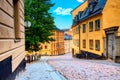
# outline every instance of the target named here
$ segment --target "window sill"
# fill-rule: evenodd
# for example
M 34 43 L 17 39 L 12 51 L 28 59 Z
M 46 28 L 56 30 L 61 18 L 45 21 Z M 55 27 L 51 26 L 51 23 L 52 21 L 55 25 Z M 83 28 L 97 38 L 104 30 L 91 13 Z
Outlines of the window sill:
M 88 31 L 91 32 L 93 32 L 93 30 Z
M 96 49 L 96 51 L 101 51 L 98 49 Z
M 21 39 L 14 39 L 15 44 L 16 43 L 21 41 Z
M 95 29 L 95 31 L 100 31 L 100 29 Z
M 93 48 L 90 48 L 90 50 L 93 50 Z

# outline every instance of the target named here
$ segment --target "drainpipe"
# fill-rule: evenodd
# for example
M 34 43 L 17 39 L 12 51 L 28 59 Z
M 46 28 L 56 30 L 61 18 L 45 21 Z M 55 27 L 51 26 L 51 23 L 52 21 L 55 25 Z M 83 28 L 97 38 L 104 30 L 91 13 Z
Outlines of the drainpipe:
M 79 53 L 81 53 L 80 50 L 80 24 L 79 27 Z

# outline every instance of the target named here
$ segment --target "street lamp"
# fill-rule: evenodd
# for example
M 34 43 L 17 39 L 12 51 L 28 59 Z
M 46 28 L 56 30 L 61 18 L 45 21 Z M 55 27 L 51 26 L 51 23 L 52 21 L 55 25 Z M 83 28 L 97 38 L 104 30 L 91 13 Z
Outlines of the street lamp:
M 30 21 L 26 21 L 24 22 L 25 30 L 26 31 L 28 31 L 28 29 L 31 25 L 31 22 Z

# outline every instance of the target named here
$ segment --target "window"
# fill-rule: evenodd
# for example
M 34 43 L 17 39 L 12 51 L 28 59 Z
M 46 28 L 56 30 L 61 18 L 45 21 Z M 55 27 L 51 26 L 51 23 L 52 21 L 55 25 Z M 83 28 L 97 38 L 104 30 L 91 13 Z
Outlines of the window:
M 47 49 L 47 45 L 45 45 L 45 49 Z
M 86 31 L 86 24 L 83 24 L 83 33 L 87 32 Z
M 78 47 L 79 47 L 79 39 L 74 39 L 73 42 L 74 45 Z
M 95 40 L 95 49 L 98 51 L 100 51 L 100 40 Z
M 93 40 L 89 40 L 89 49 L 93 50 Z
M 95 30 L 100 30 L 100 19 L 99 19 L 95 21 Z
M 82 11 L 78 12 L 78 16 L 80 20 L 81 16 L 82 12 L 80 12 Z
M 93 22 L 89 22 L 89 32 L 92 32 L 93 30 Z
M 15 35 L 15 39 L 20 39 L 20 18 L 19 5 L 19 0 L 13 0 L 14 8 L 14 23 Z
M 77 15 L 76 14 L 75 21 L 77 22 L 79 20 L 79 16 Z
M 83 40 L 83 48 L 86 48 L 86 40 Z
M 89 12 L 92 12 L 93 10 L 93 4 L 90 4 L 89 7 Z
M 40 46 L 40 49 L 43 49 L 43 46 Z

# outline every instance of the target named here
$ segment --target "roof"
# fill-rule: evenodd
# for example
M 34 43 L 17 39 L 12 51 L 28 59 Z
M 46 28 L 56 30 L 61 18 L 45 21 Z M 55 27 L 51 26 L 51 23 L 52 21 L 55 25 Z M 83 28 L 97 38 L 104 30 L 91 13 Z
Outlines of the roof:
M 65 32 L 66 31 L 69 31 L 69 29 L 61 29 Z
M 64 40 L 72 40 L 72 36 L 67 34 L 64 34 Z
M 56 27 L 55 26 L 55 30 L 62 32 L 64 32 L 64 31 Z
M 83 12 L 81 12 L 81 16 L 79 20 L 76 21 L 76 23 L 86 19 L 95 15 L 101 13 L 103 9 L 106 2 L 106 0 L 97 0 L 97 2 L 96 3 L 93 2 L 89 3 L 88 7 L 86 9 L 85 8 Z M 91 12 L 89 11 L 90 7 L 89 5 L 94 5 L 95 4 L 95 6 L 94 6 L 92 11 Z M 74 25 L 74 24 L 73 23 L 73 25 Z
M 85 1 L 72 10 L 71 13 L 80 6 L 87 1 L 85 0 Z

